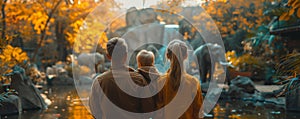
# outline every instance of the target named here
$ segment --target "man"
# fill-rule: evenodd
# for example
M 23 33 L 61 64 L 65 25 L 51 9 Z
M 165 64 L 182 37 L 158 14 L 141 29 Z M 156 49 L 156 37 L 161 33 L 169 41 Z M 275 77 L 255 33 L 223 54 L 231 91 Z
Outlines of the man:
M 148 116 L 140 116 L 140 113 L 145 113 L 153 111 L 155 109 L 155 105 L 152 98 L 139 98 L 136 96 L 129 95 L 127 91 L 132 92 L 136 94 L 145 93 L 140 91 L 138 86 L 146 86 L 147 83 L 140 74 L 136 73 L 133 69 L 128 67 L 125 63 L 127 58 L 127 45 L 124 39 L 120 38 L 114 38 L 109 40 L 107 44 L 107 56 L 110 61 L 111 59 L 111 69 L 96 78 L 92 85 L 92 89 L 89 101 L 89 105 L 93 116 L 98 119 L 119 119 L 148 118 L 152 118 Z M 135 83 L 129 83 L 133 81 Z M 124 86 L 126 90 L 124 90 Z

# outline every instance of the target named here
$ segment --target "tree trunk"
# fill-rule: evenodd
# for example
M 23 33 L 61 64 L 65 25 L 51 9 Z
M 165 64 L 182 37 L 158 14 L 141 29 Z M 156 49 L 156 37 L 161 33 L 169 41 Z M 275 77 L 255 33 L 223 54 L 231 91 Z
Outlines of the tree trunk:
M 2 38 L 1 36 L 2 40 L 7 40 L 5 39 L 6 35 L 5 33 L 6 29 L 6 22 L 5 18 L 6 20 L 5 8 L 7 1 L 8 0 L 4 0 L 1 8 L 2 16 Z
M 39 50 L 41 47 L 45 38 L 46 38 L 46 30 L 50 21 L 53 16 L 53 15 L 56 11 L 58 8 L 60 4 L 63 0 L 60 0 L 60 2 L 59 0 L 51 11 L 48 16 L 49 16 L 45 24 L 45 26 L 41 33 L 40 41 L 39 41 L 38 45 L 33 54 L 33 57 L 31 59 L 32 63 L 33 61 L 34 63 Z
M 65 20 L 58 20 L 60 21 L 56 21 L 55 31 L 56 37 L 57 46 L 58 56 L 58 60 L 61 61 L 66 61 L 66 58 L 68 54 L 67 49 L 67 44 L 64 34 L 64 32 L 63 32 L 66 27 L 65 25 L 65 23 L 66 25 Z

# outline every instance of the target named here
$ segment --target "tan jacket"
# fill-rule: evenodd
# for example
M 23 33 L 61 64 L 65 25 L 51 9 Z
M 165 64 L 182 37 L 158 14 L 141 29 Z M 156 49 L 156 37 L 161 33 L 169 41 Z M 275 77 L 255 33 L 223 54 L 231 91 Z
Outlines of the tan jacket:
M 140 74 L 136 73 L 133 69 L 129 68 L 129 69 L 121 68 L 113 71 L 116 72 L 113 74 L 112 70 L 110 70 L 97 77 L 93 84 L 92 89 L 89 100 L 89 105 L 93 116 L 98 119 L 115 119 L 120 118 L 124 119 L 143 118 L 148 118 L 150 117 L 143 116 L 137 117 L 136 115 L 125 112 L 125 110 L 129 112 L 137 113 L 150 112 L 155 109 L 155 105 L 152 98 L 143 99 L 132 96 L 120 89 L 115 80 L 123 80 L 120 82 L 127 82 L 131 80 L 136 84 L 140 86 L 144 86 L 148 84 L 147 83 Z M 133 91 L 135 91 L 139 93 L 136 85 L 129 85 L 125 87 Z M 124 75 L 128 74 L 128 70 L 130 75 L 131 79 L 125 78 Z
M 155 105 L 156 106 L 154 110 L 151 111 L 156 111 L 158 108 L 156 104 L 156 102 L 158 99 L 158 91 L 159 93 L 158 84 L 158 79 L 160 78 L 160 74 L 157 70 L 155 66 L 143 66 L 145 67 L 138 68 L 137 72 L 143 76 L 147 83 L 150 87 L 150 92 L 154 101 Z
M 140 68 L 137 69 L 139 70 L 137 70 L 139 74 L 140 74 L 144 77 L 148 84 L 153 80 L 156 82 L 157 80 L 160 76 L 159 72 L 157 71 L 156 67 L 152 66 L 144 66 Z

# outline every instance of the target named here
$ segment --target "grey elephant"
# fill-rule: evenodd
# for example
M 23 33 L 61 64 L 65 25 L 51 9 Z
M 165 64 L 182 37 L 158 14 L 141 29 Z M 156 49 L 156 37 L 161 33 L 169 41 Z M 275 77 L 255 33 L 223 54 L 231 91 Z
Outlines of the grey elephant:
M 105 62 L 105 58 L 103 54 L 97 53 L 81 53 L 77 58 L 78 63 L 79 65 L 88 66 L 91 70 L 97 72 L 95 73 L 100 72 L 105 72 L 103 71 L 105 67 L 103 66 Z
M 232 68 L 232 65 L 225 60 L 225 52 L 223 48 L 219 45 L 217 44 L 207 43 L 203 45 L 202 45 L 195 50 L 194 52 L 194 56 L 198 59 L 195 60 L 198 61 L 198 67 L 200 71 L 200 80 L 201 78 L 202 82 L 206 82 L 209 80 L 211 80 L 215 70 L 215 67 L 216 63 L 219 63 L 226 72 L 226 66 L 231 66 Z M 209 77 L 206 76 L 209 75 Z M 227 76 L 226 79 L 228 79 Z M 228 73 L 227 71 L 226 73 Z

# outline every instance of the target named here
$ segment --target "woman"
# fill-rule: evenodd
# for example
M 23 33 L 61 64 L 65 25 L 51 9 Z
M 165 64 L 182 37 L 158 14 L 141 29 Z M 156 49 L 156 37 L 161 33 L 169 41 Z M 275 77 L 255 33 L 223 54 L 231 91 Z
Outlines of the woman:
M 166 56 L 169 61 L 171 65 L 166 74 L 159 79 L 159 83 L 165 82 L 164 86 L 159 95 L 158 103 L 158 107 L 164 109 L 164 118 L 174 118 L 174 113 L 176 116 L 175 118 L 184 119 L 198 119 L 200 115 L 199 114 L 202 105 L 203 99 L 200 86 L 198 79 L 186 73 L 184 69 L 184 62 L 188 56 L 187 49 L 187 45 L 182 41 L 178 40 L 174 40 L 169 43 L 166 53 Z M 175 104 L 177 106 L 171 106 L 167 109 L 169 104 L 171 105 Z M 190 99 L 190 102 L 186 101 Z M 177 117 L 178 112 L 180 113 Z

